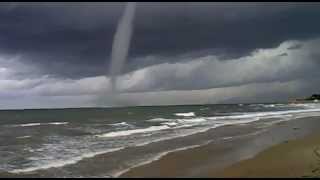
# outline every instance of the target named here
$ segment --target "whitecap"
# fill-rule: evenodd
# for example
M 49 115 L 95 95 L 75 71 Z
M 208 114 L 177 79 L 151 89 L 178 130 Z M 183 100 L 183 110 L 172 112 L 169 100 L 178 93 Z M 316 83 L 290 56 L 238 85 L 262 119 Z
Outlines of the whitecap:
M 264 105 L 264 107 L 275 107 L 277 105 L 274 104 L 270 104 L 272 105 Z
M 173 126 L 175 126 L 179 124 L 175 122 L 165 122 L 160 124 L 164 125 Z
M 195 114 L 194 112 L 189 112 L 187 113 L 175 113 L 176 116 L 191 117 L 196 115 Z
M 48 123 L 32 123 L 20 124 L 12 125 L 12 127 L 30 127 L 34 126 L 47 125 L 64 125 L 69 123 L 67 122 L 50 122 Z
M 21 137 L 16 137 L 17 139 L 21 139 L 30 138 L 32 136 L 19 136 Z
M 301 110 L 296 110 L 278 111 L 273 111 L 254 113 L 244 113 L 240 115 L 221 116 L 209 117 L 206 119 L 215 120 L 232 119 L 243 119 L 261 117 L 269 118 L 274 117 L 280 117 L 287 116 L 290 114 L 304 113 L 311 112 L 320 112 L 320 109 L 303 109 Z
M 51 125 L 64 125 L 69 123 L 67 122 L 52 122 L 47 124 Z
M 126 122 L 122 122 L 120 123 L 109 124 L 107 125 L 116 126 L 129 126 L 131 125 Z
M 168 129 L 170 128 L 169 126 L 165 125 L 161 126 L 151 126 L 147 128 L 139 129 L 128 130 L 122 131 L 118 131 L 107 133 L 100 135 L 95 135 L 98 137 L 112 137 L 127 136 L 129 135 L 143 133 L 157 131 Z
M 38 126 L 42 124 L 40 123 L 29 123 L 25 124 L 15 125 L 16 126 L 25 127 L 34 126 Z
M 152 122 L 165 122 L 172 121 L 172 119 L 158 118 L 153 118 L 155 119 L 150 119 L 145 121 Z

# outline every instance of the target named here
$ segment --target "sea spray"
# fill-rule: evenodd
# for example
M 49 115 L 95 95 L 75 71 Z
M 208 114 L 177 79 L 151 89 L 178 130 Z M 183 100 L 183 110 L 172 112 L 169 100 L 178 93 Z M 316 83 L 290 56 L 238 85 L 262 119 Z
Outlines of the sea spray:
M 114 36 L 111 55 L 110 76 L 111 86 L 112 92 L 116 92 L 116 83 L 117 77 L 121 72 L 122 68 L 125 63 L 128 54 L 131 37 L 133 28 L 134 15 L 135 15 L 136 2 L 128 2 L 125 8 L 124 13 L 119 22 Z

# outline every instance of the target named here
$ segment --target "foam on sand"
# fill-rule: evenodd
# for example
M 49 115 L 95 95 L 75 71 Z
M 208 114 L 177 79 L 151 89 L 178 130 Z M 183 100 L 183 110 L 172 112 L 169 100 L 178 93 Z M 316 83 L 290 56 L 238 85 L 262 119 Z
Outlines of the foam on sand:
M 193 118 L 189 119 L 179 119 L 176 121 L 180 122 L 193 123 L 197 123 L 207 121 L 205 118 Z
M 113 173 L 113 177 L 118 177 L 126 173 L 134 168 L 136 168 L 144 165 L 149 164 L 160 159 L 164 156 L 165 156 L 170 153 L 174 152 L 181 151 L 189 149 L 195 148 L 209 144 L 212 141 L 209 141 L 202 144 L 196 145 L 194 145 L 188 146 L 175 149 L 167 151 L 160 153 L 159 153 L 152 158 L 145 160 L 140 163 L 138 163 L 126 169 L 119 171 L 115 173 Z

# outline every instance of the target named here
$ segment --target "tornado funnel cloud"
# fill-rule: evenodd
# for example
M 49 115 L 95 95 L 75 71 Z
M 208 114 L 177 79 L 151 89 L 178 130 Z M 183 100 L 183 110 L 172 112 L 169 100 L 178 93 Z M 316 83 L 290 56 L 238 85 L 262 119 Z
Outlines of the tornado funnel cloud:
M 109 73 L 110 73 L 111 87 L 113 92 L 115 92 L 117 88 L 116 89 L 117 76 L 120 74 L 128 55 L 131 37 L 133 29 L 133 24 L 135 13 L 136 6 L 136 2 L 128 2 L 126 6 L 123 14 L 118 24 L 115 35 L 114 36 L 111 55 L 111 63 Z

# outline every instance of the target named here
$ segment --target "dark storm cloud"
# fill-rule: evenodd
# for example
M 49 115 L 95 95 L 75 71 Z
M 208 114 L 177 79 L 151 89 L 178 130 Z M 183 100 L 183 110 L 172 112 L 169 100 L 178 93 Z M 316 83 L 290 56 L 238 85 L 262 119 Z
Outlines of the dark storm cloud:
M 301 97 L 318 92 L 320 88 L 319 78 L 320 58 L 319 48 L 320 44 L 320 26 L 318 22 L 320 15 L 320 4 L 266 3 L 138 3 L 129 57 L 118 83 L 121 94 L 115 97 L 110 96 L 110 78 L 105 75 L 109 67 L 109 59 L 113 38 L 117 24 L 123 10 L 124 3 L 0 3 L 0 108 L 35 107 L 59 107 L 109 105 L 146 105 L 253 102 L 285 100 L 289 98 Z
M 318 36 L 320 32 L 320 26 L 317 22 L 320 12 L 320 5 L 275 4 L 270 3 L 266 5 L 257 3 L 235 4 L 219 3 L 140 3 L 137 11 L 137 15 L 128 64 L 125 68 L 125 72 L 151 65 L 167 62 L 173 62 L 184 59 L 175 57 L 190 53 L 194 55 L 201 54 L 208 54 L 219 55 L 228 59 L 247 55 L 256 49 L 277 47 L 283 41 L 295 39 L 306 39 Z M 80 4 L 66 3 L 12 3 L 8 5 L 3 4 L 0 10 L 0 18 L 1 22 L 0 29 L 0 53 L 6 53 L 23 55 L 25 62 L 38 65 L 42 73 L 64 78 L 78 78 L 105 74 L 108 66 L 112 40 L 118 19 L 123 9 L 123 3 L 84 3 Z M 140 57 L 149 55 L 164 57 L 153 61 L 142 61 Z

